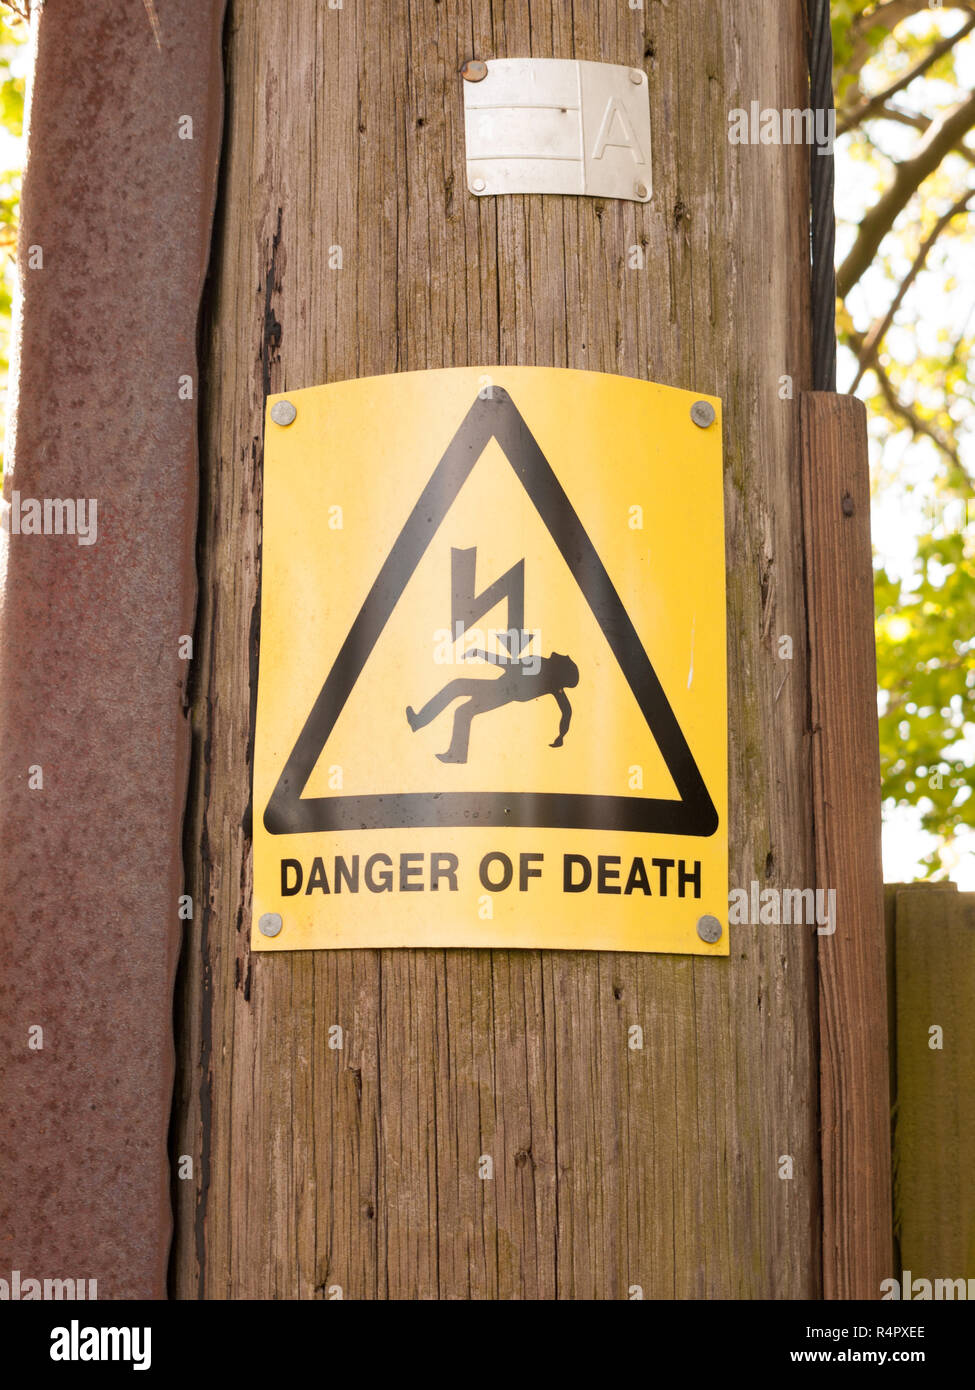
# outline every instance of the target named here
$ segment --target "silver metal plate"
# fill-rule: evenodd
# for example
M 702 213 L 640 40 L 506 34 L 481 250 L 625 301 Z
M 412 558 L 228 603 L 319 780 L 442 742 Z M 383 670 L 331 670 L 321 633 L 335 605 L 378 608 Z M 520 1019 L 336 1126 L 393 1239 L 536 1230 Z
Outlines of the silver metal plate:
M 482 80 L 464 81 L 467 178 L 470 191 L 480 197 L 512 193 L 545 193 L 649 201 L 652 192 L 651 173 L 649 88 L 646 75 L 638 69 L 603 63 L 548 59 L 495 59 L 487 62 L 487 74 Z

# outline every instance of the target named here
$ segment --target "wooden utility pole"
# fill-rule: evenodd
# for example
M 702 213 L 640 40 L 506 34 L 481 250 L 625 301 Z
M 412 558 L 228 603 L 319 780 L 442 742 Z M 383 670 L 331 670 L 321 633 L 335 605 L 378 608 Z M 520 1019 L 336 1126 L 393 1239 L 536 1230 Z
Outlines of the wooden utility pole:
M 816 884 L 807 623 L 802 564 L 799 393 L 811 386 L 808 149 L 728 144 L 730 109 L 808 105 L 807 30 L 802 0 L 559 3 L 555 0 L 445 0 L 442 4 L 231 0 L 226 33 L 227 117 L 217 231 L 204 315 L 200 593 L 192 716 L 195 750 L 184 854 L 196 911 L 185 941 L 177 1012 L 179 1061 L 172 1153 L 195 1156 L 195 1182 L 174 1182 L 177 1224 L 171 1288 L 178 1297 L 615 1298 L 815 1298 L 823 1291 L 815 929 L 737 925 L 728 959 L 490 950 L 315 952 L 254 957 L 249 950 L 251 777 L 260 575 L 263 413 L 266 393 L 375 374 L 491 363 L 570 367 L 629 375 L 723 397 L 727 527 L 732 886 Z M 648 204 L 550 196 L 475 197 L 466 190 L 461 67 L 466 59 L 533 56 L 625 63 L 648 73 L 653 133 L 653 198 Z M 643 1026 L 644 1049 L 627 1048 L 630 1024 Z M 480 1155 L 494 1156 L 494 1179 L 478 1178 Z M 342 1051 L 326 1046 L 331 1024 L 345 1030 Z

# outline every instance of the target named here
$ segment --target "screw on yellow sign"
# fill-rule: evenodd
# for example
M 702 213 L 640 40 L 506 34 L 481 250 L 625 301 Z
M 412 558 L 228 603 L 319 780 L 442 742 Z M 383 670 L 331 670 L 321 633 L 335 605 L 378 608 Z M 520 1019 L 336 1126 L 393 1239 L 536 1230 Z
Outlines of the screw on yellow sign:
M 269 400 L 265 447 L 260 657 L 254 780 L 254 948 L 264 950 L 373 947 L 516 947 L 728 954 L 725 571 L 719 402 L 635 379 L 559 369 L 497 367 L 408 373 L 299 390 Z

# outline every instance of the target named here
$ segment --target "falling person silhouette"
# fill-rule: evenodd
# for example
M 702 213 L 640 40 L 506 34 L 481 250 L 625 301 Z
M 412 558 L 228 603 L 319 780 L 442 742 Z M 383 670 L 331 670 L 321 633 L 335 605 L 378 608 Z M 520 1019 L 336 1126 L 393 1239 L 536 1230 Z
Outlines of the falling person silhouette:
M 456 679 L 449 682 L 417 712 L 409 705 L 406 710 L 407 719 L 413 732 L 430 723 L 455 699 L 465 700 L 455 711 L 451 743 L 447 751 L 436 755 L 444 763 L 463 763 L 467 761 L 471 726 L 474 717 L 513 702 L 526 702 L 550 693 L 555 698 L 561 713 L 558 735 L 550 747 L 561 747 L 569 728 L 572 710 L 564 690 L 578 685 L 580 671 L 569 656 L 553 652 L 549 658 L 538 658 L 537 669 L 530 669 L 519 659 L 512 660 L 502 655 L 475 649 L 465 653 L 465 660 L 481 659 L 503 668 L 500 675 L 492 679 Z

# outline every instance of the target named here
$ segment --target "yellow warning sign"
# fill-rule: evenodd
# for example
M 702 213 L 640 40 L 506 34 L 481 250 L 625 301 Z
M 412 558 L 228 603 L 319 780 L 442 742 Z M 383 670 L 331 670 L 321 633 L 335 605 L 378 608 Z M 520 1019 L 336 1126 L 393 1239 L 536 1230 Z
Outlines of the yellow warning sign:
M 560 369 L 488 367 L 399 374 L 311 388 L 269 398 L 265 446 L 260 649 L 254 778 L 254 949 L 493 946 L 728 954 L 725 568 L 720 402 L 629 378 Z

